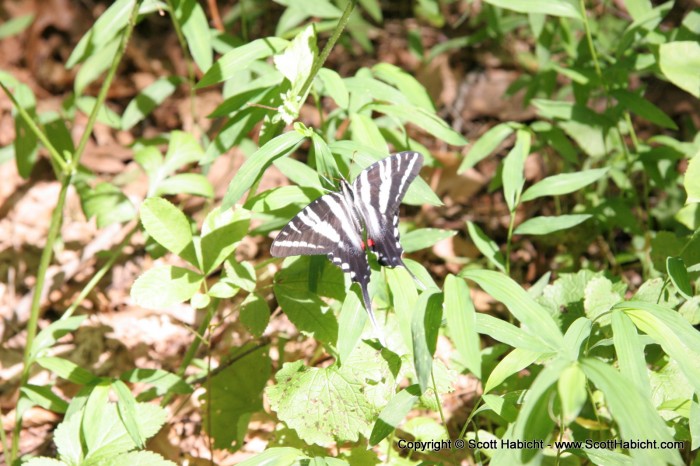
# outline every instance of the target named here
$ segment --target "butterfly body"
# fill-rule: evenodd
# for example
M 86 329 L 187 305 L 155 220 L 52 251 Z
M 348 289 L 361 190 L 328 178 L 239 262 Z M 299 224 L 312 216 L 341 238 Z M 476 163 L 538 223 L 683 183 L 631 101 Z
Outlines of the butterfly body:
M 359 284 L 362 292 L 364 303 L 374 327 L 377 328 L 371 306 L 368 290 L 370 271 L 366 253 L 367 247 L 375 254 L 380 265 L 392 267 L 404 265 L 401 256 L 403 252 L 399 241 L 398 218 L 398 208 L 410 184 L 418 174 L 423 162 L 423 156 L 416 152 L 401 152 L 390 156 L 371 165 L 360 173 L 351 184 L 341 179 L 339 191 L 325 194 L 308 205 L 282 229 L 272 244 L 271 254 L 276 257 L 325 254 L 336 265 L 349 275 L 351 280 Z M 366 233 L 366 243 L 362 231 Z

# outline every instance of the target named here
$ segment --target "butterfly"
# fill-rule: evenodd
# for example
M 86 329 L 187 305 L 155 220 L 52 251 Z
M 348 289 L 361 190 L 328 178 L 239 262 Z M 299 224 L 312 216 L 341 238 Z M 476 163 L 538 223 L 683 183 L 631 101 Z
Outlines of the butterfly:
M 283 257 L 301 255 L 325 255 L 354 281 L 360 286 L 365 307 L 375 330 L 383 343 L 372 309 L 368 289 L 370 278 L 370 268 L 367 257 L 367 247 L 375 254 L 380 265 L 390 267 L 405 266 L 402 257 L 403 250 L 399 241 L 398 218 L 398 208 L 410 184 L 418 174 L 423 164 L 423 156 L 416 152 L 407 151 L 390 155 L 364 169 L 351 184 L 344 180 L 340 180 L 340 191 L 326 194 L 315 200 L 295 216 L 280 232 L 273 242 L 271 248 L 272 257 Z M 366 231 L 366 242 L 362 231 Z

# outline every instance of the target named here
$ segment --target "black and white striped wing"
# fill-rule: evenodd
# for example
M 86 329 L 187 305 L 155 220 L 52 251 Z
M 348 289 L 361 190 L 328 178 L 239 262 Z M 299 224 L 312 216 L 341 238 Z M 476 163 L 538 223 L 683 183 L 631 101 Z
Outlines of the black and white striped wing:
M 354 202 L 357 210 L 362 214 L 367 234 L 367 244 L 376 255 L 379 263 L 384 266 L 395 267 L 404 263 L 401 258 L 403 251 L 399 241 L 398 218 L 398 208 L 409 186 L 418 174 L 423 164 L 423 156 L 419 153 L 410 151 L 394 154 L 372 165 L 359 174 L 353 183 Z
M 327 255 L 330 260 L 345 272 L 350 274 L 352 280 L 366 286 L 370 277 L 370 270 L 362 240 L 360 225 L 353 212 L 353 208 L 341 193 L 333 192 L 322 196 L 307 206 L 284 227 L 273 242 L 271 248 L 271 255 L 277 257 L 284 257 L 298 255 Z

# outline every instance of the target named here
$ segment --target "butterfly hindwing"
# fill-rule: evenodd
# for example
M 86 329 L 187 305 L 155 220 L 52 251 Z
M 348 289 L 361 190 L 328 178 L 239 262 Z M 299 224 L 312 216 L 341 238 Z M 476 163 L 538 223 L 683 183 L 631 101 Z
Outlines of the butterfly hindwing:
M 367 233 L 367 242 L 369 247 L 377 256 L 378 262 L 384 266 L 395 267 L 404 263 L 401 258 L 403 251 L 399 241 L 398 218 L 398 208 L 409 186 L 418 174 L 423 162 L 423 157 L 420 153 L 408 151 L 395 154 L 372 165 L 359 174 L 353 183 L 354 201 L 357 210 L 361 212 Z

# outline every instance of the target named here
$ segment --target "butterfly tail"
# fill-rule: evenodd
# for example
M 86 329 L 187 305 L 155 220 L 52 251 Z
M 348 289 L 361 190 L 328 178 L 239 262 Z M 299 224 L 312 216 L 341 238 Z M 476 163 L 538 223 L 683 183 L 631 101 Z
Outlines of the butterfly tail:
M 362 292 L 364 304 L 375 333 L 383 347 L 386 345 L 383 334 L 376 321 L 372 308 L 368 290 L 367 283 L 359 283 Z
M 405 263 L 401 259 L 400 264 L 409 274 L 420 288 L 423 291 L 427 290 L 427 286 L 420 281 L 416 275 L 414 275 L 412 271 L 407 267 Z

